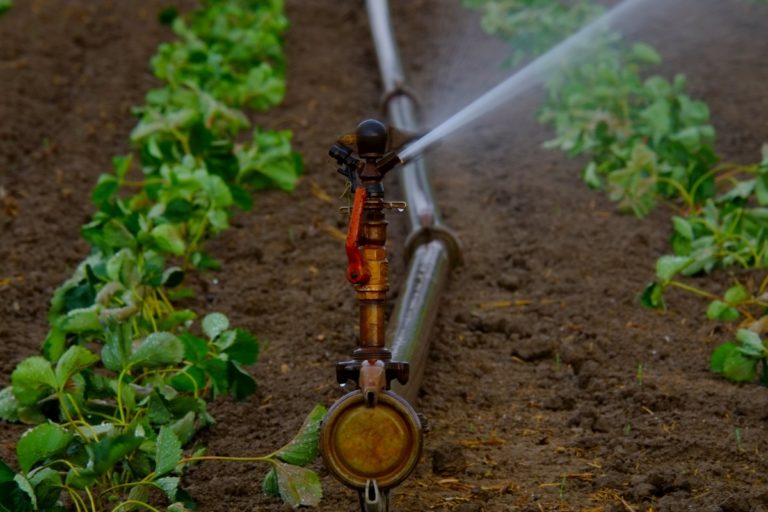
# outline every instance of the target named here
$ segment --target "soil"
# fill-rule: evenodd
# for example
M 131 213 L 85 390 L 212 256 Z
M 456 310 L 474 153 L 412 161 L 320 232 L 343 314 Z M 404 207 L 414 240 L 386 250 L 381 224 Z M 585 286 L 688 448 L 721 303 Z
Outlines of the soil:
M 428 161 L 446 222 L 459 233 L 465 247 L 465 265 L 454 272 L 440 312 L 417 408 L 430 420 L 424 456 L 414 475 L 394 493 L 394 511 L 659 511 L 754 512 L 767 510 L 768 391 L 755 385 L 733 386 L 707 371 L 711 348 L 731 337 L 730 328 L 703 320 L 704 303 L 683 295 L 669 295 L 670 310 L 662 314 L 641 309 L 635 297 L 652 275 L 655 259 L 668 251 L 669 211 L 660 207 L 644 220 L 616 214 L 606 198 L 587 189 L 578 177 L 582 163 L 540 148 L 552 133 L 534 119 L 542 91 L 534 91 L 433 152 Z M 245 403 L 222 399 L 211 407 L 218 424 L 201 435 L 210 453 L 221 455 L 266 454 L 289 439 L 315 402 L 329 405 L 341 395 L 334 381 L 334 363 L 347 357 L 356 344 L 354 296 L 344 279 L 344 251 L 334 232 L 345 227 L 334 199 L 344 186 L 325 153 L 334 139 L 368 116 L 379 116 L 380 83 L 364 10 L 360 2 L 288 1 L 292 27 L 287 37 L 289 91 L 284 105 L 255 120 L 262 126 L 293 129 L 296 149 L 304 155 L 307 171 L 295 193 L 268 192 L 257 195 L 255 211 L 236 217 L 233 228 L 209 245 L 212 253 L 224 262 L 224 271 L 199 277 L 199 306 L 222 312 L 263 339 L 263 356 L 253 369 L 261 388 Z M 154 21 L 164 1 L 28 0 L 0 18 L 0 205 L 0 278 L 11 278 L 0 287 L 0 385 L 6 385 L 15 364 L 38 351 L 46 330 L 46 301 L 88 251 L 76 233 L 92 210 L 87 194 L 114 154 L 126 153 L 133 120 L 128 111 L 154 83 L 146 65 L 157 44 L 172 35 Z M 687 73 L 691 95 L 708 101 L 718 133 L 718 151 L 728 160 L 755 161 L 768 134 L 766 7 L 743 0 L 657 0 L 627 24 L 626 33 L 654 44 L 666 58 L 659 73 Z M 431 124 L 506 76 L 500 64 L 509 50 L 480 31 L 478 17 L 463 10 L 458 1 L 417 0 L 396 3 L 394 17 L 410 84 Z M 260 493 L 264 468 L 255 464 L 205 463 L 188 472 L 184 483 L 203 511 L 283 510 L 287 507 Z M 327 495 L 319 511 L 357 510 L 355 497 L 317 465 Z M 397 240 L 405 232 L 401 219 L 393 219 L 393 300 L 404 265 Z M 0 425 L 0 459 L 13 461 L 13 444 L 24 427 Z M 699 283 L 714 288 L 727 286 L 730 276 L 724 271 Z

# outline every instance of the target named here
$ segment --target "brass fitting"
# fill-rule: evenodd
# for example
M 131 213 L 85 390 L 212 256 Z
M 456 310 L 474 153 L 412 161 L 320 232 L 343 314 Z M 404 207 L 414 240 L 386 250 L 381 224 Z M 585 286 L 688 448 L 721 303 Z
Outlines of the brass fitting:
M 387 224 L 382 209 L 382 198 L 370 197 L 366 199 L 365 210 L 365 219 L 362 226 L 361 241 L 361 253 L 370 277 L 365 284 L 354 285 L 360 309 L 359 339 L 361 347 L 372 347 L 383 348 L 385 344 L 385 306 L 386 294 L 389 289 L 389 265 L 386 253 Z

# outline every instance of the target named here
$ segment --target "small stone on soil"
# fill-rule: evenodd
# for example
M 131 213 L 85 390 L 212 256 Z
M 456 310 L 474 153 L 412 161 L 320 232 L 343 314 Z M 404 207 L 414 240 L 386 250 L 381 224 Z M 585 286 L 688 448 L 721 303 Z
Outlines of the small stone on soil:
M 498 286 L 503 289 L 510 292 L 514 292 L 518 290 L 521 286 L 521 280 L 519 276 L 511 273 L 506 273 L 499 278 L 497 282 Z
M 466 466 L 466 460 L 463 450 L 459 447 L 451 443 L 446 443 L 435 448 L 432 454 L 432 469 L 434 474 L 445 476 L 455 474 L 463 470 Z
M 549 337 L 540 337 L 531 339 L 519 340 L 515 343 L 512 350 L 512 354 L 527 362 L 536 361 L 554 356 L 555 344 Z

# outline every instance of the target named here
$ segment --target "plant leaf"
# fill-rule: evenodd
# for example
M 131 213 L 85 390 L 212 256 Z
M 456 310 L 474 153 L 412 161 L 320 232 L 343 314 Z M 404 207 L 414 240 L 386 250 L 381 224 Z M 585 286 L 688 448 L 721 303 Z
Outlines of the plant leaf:
M 718 346 L 712 353 L 710 361 L 710 370 L 716 373 L 724 373 L 725 362 L 731 355 L 737 351 L 737 345 L 731 342 L 727 342 Z
M 18 475 L 9 467 L 0 460 L 0 511 L 5 512 L 32 512 L 34 509 L 28 492 L 20 487 L 19 483 L 16 479 Z
M 666 282 L 673 278 L 676 274 L 680 272 L 693 261 L 692 258 L 685 256 L 675 256 L 668 255 L 658 258 L 656 265 L 656 275 L 661 281 Z
M 158 332 L 148 335 L 130 357 L 130 365 L 141 367 L 157 367 L 180 363 L 183 359 L 184 355 L 184 346 L 180 339 L 171 333 L 165 332 Z
M 738 310 L 719 300 L 713 300 L 709 305 L 706 313 L 708 318 L 712 320 L 730 321 L 734 321 L 738 319 L 740 315 Z
M 666 308 L 663 298 L 664 287 L 659 283 L 655 281 L 647 284 L 640 297 L 641 306 L 651 309 L 662 309 Z
M 273 463 L 277 474 L 278 486 L 280 495 L 283 501 L 294 508 L 301 506 L 307 506 L 312 507 L 318 505 L 322 497 L 322 489 L 318 475 L 313 471 L 301 467 L 283 463 L 275 460 Z
M 72 467 L 67 473 L 65 480 L 65 484 L 76 489 L 83 489 L 93 484 L 99 476 L 95 471 L 81 467 Z
M 224 315 L 220 313 L 210 313 L 202 320 L 202 328 L 205 334 L 212 340 L 216 338 L 224 331 L 228 329 L 230 324 L 228 318 Z
M 729 380 L 736 382 L 749 382 L 754 381 L 756 377 L 758 360 L 747 356 L 737 350 L 728 355 L 723 364 L 723 375 Z
M 168 507 L 165 512 L 192 512 L 192 509 L 186 507 L 184 503 L 180 502 L 176 502 L 168 506 Z
M 73 345 L 62 355 L 57 364 L 55 371 L 58 389 L 62 389 L 70 378 L 75 374 L 81 371 L 99 361 L 100 357 L 81 346 L 77 345 Z
M 250 333 L 243 329 L 234 329 L 234 338 L 232 342 L 224 351 L 229 357 L 233 361 L 243 364 L 253 364 L 257 361 L 259 352 L 259 341 Z
M 280 496 L 277 474 L 273 466 L 267 473 L 264 478 L 262 482 L 262 489 L 264 493 L 268 496 L 276 497 Z
M 57 362 L 65 350 L 66 346 L 66 333 L 55 327 L 52 327 L 45 338 L 42 350 L 44 358 L 52 362 Z
M 750 295 L 746 288 L 741 285 L 737 285 L 730 288 L 725 292 L 724 298 L 727 303 L 731 305 L 737 305 L 749 299 Z
M 253 376 L 238 363 L 230 360 L 227 364 L 227 371 L 229 383 L 229 391 L 239 400 L 243 400 L 255 392 L 257 388 L 257 384 Z
M 181 443 L 179 439 L 171 428 L 162 426 L 157 439 L 155 459 L 156 465 L 155 471 L 158 476 L 162 476 L 173 470 L 181 458 L 182 454 Z
M 103 329 L 99 317 L 99 313 L 101 308 L 98 304 L 89 307 L 71 310 L 65 315 L 59 318 L 55 324 L 55 327 L 64 332 L 69 333 L 81 333 L 91 331 L 97 331 Z
M 179 267 L 169 267 L 163 272 L 162 281 L 162 286 L 169 288 L 174 288 L 182 283 L 185 275 L 184 271 Z
M 693 229 L 691 223 L 686 219 L 682 217 L 678 216 L 673 216 L 672 220 L 675 232 L 680 236 L 686 240 L 692 240 L 694 236 Z
M 15 476 L 15 472 L 6 464 L 0 459 L 0 484 L 2 484 L 13 481 L 13 479 Z
M 12 386 L 1 389 L 0 392 L 0 420 L 11 422 L 15 422 L 19 420 L 18 413 L 18 403 L 14 395 Z
M 180 481 L 180 477 L 164 477 L 158 479 L 154 482 L 163 492 L 169 501 L 173 501 L 177 499 L 177 494 Z
M 94 444 L 88 445 L 86 448 L 90 456 L 88 467 L 93 469 L 95 475 L 102 475 L 127 456 L 136 450 L 142 442 L 141 438 L 137 437 L 131 433 L 126 433 L 115 436 L 106 437 Z
M 20 474 L 15 474 L 14 480 L 17 484 L 19 489 L 27 495 L 32 505 L 32 510 L 38 510 L 38 506 L 37 499 L 33 486 L 25 476 Z
M 139 484 L 131 488 L 128 494 L 128 500 L 135 502 L 142 502 L 147 503 L 150 497 L 150 490 L 147 485 Z M 129 504 L 123 509 L 130 511 L 136 511 L 140 510 L 137 505 L 133 504 Z
M 116 177 L 110 174 L 101 174 L 99 177 L 96 185 L 91 193 L 91 200 L 95 205 L 100 207 L 105 203 L 109 201 L 119 189 L 119 183 Z
M 59 472 L 51 468 L 44 468 L 37 471 L 33 475 L 29 477 L 29 482 L 33 487 L 37 502 L 38 510 L 47 511 L 53 509 L 59 501 L 61 493 L 62 480 Z
M 195 413 L 191 411 L 187 413 L 180 419 L 170 425 L 170 427 L 182 444 L 182 445 L 189 441 L 194 435 L 197 430 L 195 419 Z
M 761 358 L 766 356 L 766 350 L 762 341 L 759 335 L 753 331 L 746 329 L 739 329 L 737 332 L 736 337 L 742 344 L 739 348 L 740 352 L 750 357 L 757 358 Z
M 56 387 L 57 383 L 51 363 L 40 356 L 33 356 L 22 361 L 13 372 L 11 378 L 13 386 L 13 392 L 19 404 L 25 406 L 36 404 L 40 399 L 50 394 Z
M 185 241 L 176 225 L 170 224 L 163 224 L 152 229 L 151 234 L 158 248 L 163 251 L 179 256 L 184 254 L 186 247 Z
M 326 413 L 326 409 L 321 405 L 316 405 L 307 417 L 297 435 L 287 444 L 276 452 L 275 456 L 285 462 L 295 465 L 303 466 L 313 461 L 318 456 L 318 449 L 320 425 Z
M 69 432 L 58 425 L 53 423 L 46 423 L 33 428 L 24 433 L 18 442 L 16 447 L 17 457 L 21 469 L 27 474 L 35 463 L 42 461 L 59 453 L 65 449 L 73 439 L 73 435 Z
M 185 358 L 190 361 L 195 362 L 203 361 L 208 353 L 208 342 L 204 339 L 193 335 L 187 332 L 178 335 L 183 342 L 185 349 Z

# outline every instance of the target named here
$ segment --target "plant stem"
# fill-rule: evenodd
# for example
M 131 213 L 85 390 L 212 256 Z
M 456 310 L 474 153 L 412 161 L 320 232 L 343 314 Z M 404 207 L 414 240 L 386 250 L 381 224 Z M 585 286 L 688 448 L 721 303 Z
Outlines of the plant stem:
M 142 188 L 147 185 L 156 184 L 162 184 L 164 180 L 160 179 L 150 179 L 146 180 L 138 181 L 124 180 L 120 182 L 121 186 Z
M 154 477 L 156 473 L 152 472 L 140 481 L 136 482 L 130 482 L 114 485 L 104 489 L 100 493 L 100 495 L 103 495 L 114 490 L 129 487 L 133 487 L 137 486 L 146 485 L 157 487 L 157 484 L 151 481 Z
M 693 209 L 694 205 L 692 197 L 678 181 L 669 178 L 663 177 L 657 177 L 656 181 L 660 183 L 666 183 L 670 185 L 677 190 L 680 196 L 686 204 L 688 206 L 689 210 Z
M 199 241 L 204 234 L 208 223 L 208 215 L 211 210 L 209 209 L 206 213 L 201 222 L 200 226 L 197 231 L 188 247 L 187 251 L 184 257 L 185 269 L 188 262 L 190 252 L 191 253 L 196 248 Z
M 762 281 L 759 288 L 758 295 L 762 295 L 766 290 L 766 287 L 768 287 L 768 274 L 766 274 L 766 275 Z
M 97 511 L 93 497 L 92 493 L 88 487 L 85 487 L 85 491 L 89 499 L 91 507 L 92 512 L 97 512 Z
M 118 504 L 114 509 L 113 507 L 112 512 L 115 512 L 129 505 L 138 505 L 146 508 L 153 512 L 160 512 L 160 510 L 144 502 L 136 500 L 128 500 Z
M 714 300 L 720 299 L 717 295 L 716 295 L 706 291 L 686 284 L 675 280 L 673 280 L 666 283 L 667 285 L 679 288 L 681 289 L 700 296 Z
M 179 461 L 179 464 L 184 464 L 194 462 L 210 460 L 240 462 L 262 462 L 275 463 L 270 457 L 274 454 L 269 454 L 271 455 L 256 457 L 237 457 L 215 456 L 200 456 L 184 458 Z
M 57 393 L 57 397 L 58 397 L 61 410 L 68 422 L 75 430 L 80 436 L 83 440 L 87 439 L 86 435 L 81 431 L 77 425 L 77 423 L 70 415 L 61 393 Z
M 121 421 L 124 425 L 126 423 L 125 414 L 123 410 L 122 397 L 122 381 L 128 369 L 124 368 L 119 375 L 117 382 L 117 403 L 118 411 L 120 415 Z
M 72 488 L 70 486 L 64 485 L 63 488 L 67 491 L 75 506 L 77 512 L 87 512 L 87 506 L 82 497 Z

